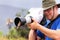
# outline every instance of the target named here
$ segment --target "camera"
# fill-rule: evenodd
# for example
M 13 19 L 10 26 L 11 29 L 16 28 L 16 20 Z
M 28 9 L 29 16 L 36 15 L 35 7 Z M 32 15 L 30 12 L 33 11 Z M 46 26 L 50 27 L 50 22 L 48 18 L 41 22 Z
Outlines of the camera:
M 31 19 L 34 18 L 38 23 L 41 23 L 44 15 L 43 15 L 43 9 L 42 8 L 31 8 L 31 9 L 30 8 L 28 12 L 30 13 L 26 15 L 25 17 L 17 17 L 14 20 L 15 25 L 18 26 L 18 23 L 20 27 L 21 26 L 29 23 L 32 23 L 34 21 Z M 44 19 L 45 20 L 45 19 Z M 20 24 L 19 23 L 20 23 Z M 44 23 L 43 23 L 44 24 Z

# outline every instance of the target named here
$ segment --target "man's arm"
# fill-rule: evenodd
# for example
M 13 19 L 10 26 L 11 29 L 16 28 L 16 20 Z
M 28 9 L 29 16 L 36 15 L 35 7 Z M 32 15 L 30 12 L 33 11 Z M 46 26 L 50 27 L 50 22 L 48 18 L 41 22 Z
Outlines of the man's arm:
M 40 40 L 41 40 L 40 36 L 39 39 L 38 36 L 37 36 L 35 31 L 31 29 L 29 33 L 29 35 L 28 40 L 37 40 L 35 39 Z
M 45 26 L 39 25 L 38 25 L 37 29 L 39 30 L 47 36 L 53 39 L 60 39 L 60 30 L 53 30 L 43 27 Z

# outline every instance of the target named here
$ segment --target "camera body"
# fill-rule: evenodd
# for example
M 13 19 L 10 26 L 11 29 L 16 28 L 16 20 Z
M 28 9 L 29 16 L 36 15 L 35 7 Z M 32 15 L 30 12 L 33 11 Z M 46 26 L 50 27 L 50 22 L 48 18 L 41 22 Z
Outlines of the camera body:
M 20 21 L 20 26 L 24 25 L 25 24 L 32 23 L 33 22 L 32 19 L 33 18 L 39 23 L 42 21 L 43 17 L 43 9 L 41 8 L 31 8 L 31 10 L 30 8 L 28 12 L 30 13 L 28 14 L 24 17 L 16 17 L 14 21 L 15 25 L 17 26 Z

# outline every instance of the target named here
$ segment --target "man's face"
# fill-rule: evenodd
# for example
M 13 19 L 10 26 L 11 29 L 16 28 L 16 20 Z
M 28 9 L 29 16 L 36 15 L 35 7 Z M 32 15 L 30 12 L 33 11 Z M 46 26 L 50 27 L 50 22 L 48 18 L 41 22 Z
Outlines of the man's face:
M 51 20 L 53 16 L 53 8 L 48 8 L 50 9 L 44 10 L 44 13 L 47 19 Z

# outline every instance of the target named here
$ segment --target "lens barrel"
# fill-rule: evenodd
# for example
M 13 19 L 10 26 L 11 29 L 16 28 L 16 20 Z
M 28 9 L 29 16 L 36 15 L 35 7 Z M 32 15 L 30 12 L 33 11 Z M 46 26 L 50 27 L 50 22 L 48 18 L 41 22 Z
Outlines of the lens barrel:
M 16 17 L 14 21 L 14 22 L 17 27 L 19 22 L 22 24 L 20 26 L 24 25 L 26 23 L 26 19 L 21 17 L 19 18 L 20 17 Z

